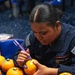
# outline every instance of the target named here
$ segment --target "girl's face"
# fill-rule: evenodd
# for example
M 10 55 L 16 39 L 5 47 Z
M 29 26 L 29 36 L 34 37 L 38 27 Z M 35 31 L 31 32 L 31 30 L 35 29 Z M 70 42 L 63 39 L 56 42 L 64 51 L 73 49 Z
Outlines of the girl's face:
M 61 27 L 59 23 L 56 24 L 55 27 L 48 26 L 47 23 L 31 23 L 31 28 L 34 33 L 35 36 L 40 42 L 41 43 L 44 45 L 50 44 L 55 41 L 58 36 L 59 36 L 61 29 Z

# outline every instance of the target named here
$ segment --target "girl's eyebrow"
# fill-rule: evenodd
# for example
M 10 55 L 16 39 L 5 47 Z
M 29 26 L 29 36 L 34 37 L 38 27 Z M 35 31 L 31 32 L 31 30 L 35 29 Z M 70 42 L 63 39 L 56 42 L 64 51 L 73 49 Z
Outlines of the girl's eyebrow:
M 42 31 L 38 32 L 38 33 L 46 32 L 48 31 Z M 34 33 L 37 33 L 37 32 L 36 32 L 32 30 Z

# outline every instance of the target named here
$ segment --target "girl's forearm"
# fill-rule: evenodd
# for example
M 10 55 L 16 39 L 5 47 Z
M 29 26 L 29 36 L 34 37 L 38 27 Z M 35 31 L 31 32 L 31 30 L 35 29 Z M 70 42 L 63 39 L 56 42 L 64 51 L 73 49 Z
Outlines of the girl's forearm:
M 58 68 L 48 68 L 48 70 L 47 70 L 49 74 L 47 75 L 58 75 Z

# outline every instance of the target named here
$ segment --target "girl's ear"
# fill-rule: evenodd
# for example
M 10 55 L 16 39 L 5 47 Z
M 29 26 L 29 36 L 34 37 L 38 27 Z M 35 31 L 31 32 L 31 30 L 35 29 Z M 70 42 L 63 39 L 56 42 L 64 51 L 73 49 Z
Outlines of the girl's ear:
M 60 25 L 60 21 L 56 21 L 56 26 Z
M 56 21 L 56 29 L 59 30 L 61 23 L 60 25 L 60 21 Z

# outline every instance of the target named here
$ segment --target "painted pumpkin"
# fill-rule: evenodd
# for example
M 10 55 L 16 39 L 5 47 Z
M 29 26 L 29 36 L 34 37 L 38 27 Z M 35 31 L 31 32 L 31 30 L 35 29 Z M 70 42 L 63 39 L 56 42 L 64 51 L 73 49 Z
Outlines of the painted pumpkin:
M 32 60 L 28 60 L 26 63 L 27 68 L 28 69 L 24 68 L 24 72 L 29 75 L 32 75 L 36 72 L 37 68 L 33 63 L 33 62 L 37 62 L 37 60 L 33 59 Z

